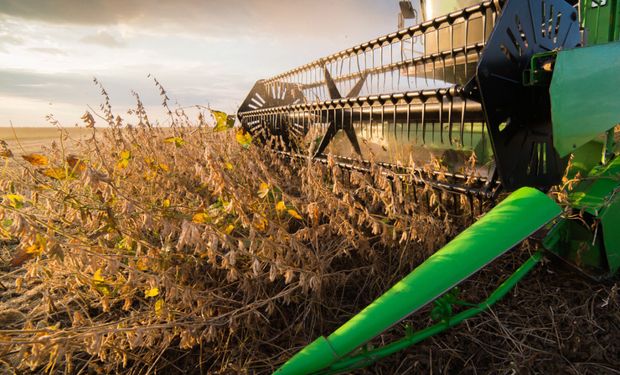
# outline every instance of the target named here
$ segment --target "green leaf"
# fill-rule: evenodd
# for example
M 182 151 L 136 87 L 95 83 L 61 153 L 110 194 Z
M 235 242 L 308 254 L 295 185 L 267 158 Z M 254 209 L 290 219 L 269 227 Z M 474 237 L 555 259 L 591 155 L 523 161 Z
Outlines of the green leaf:
M 8 202 L 11 207 L 18 209 L 22 208 L 24 205 L 24 197 L 18 194 L 8 194 L 3 197 L 8 201 Z
M 250 145 L 252 142 L 252 136 L 247 132 L 243 129 L 239 129 L 236 133 L 236 139 L 238 143 L 242 146 L 247 149 Z
M 225 113 L 220 111 L 214 110 L 211 111 L 216 121 L 216 125 L 214 129 L 215 132 L 227 130 L 229 127 L 229 122 L 228 120 L 229 116 Z M 234 124 L 234 120 L 233 118 L 233 122 Z
M 176 147 L 182 147 L 186 142 L 180 137 L 169 137 L 164 140 L 164 143 L 171 143 L 175 144 Z

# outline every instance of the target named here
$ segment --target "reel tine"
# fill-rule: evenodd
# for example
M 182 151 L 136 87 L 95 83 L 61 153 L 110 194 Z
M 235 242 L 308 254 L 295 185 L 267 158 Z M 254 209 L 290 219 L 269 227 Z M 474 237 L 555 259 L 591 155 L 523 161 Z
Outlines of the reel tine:
M 395 169 L 398 163 L 409 159 L 414 165 L 422 165 L 434 156 L 448 161 L 455 160 L 454 171 L 467 153 L 490 148 L 481 105 L 475 100 L 467 101 L 460 86 L 471 79 L 472 70 L 470 64 L 477 62 L 486 42 L 489 27 L 495 23 L 495 14 L 499 11 L 496 1 L 486 1 L 458 13 L 393 33 L 321 59 L 263 81 L 259 81 L 238 112 L 239 120 L 254 136 L 264 132 L 264 142 L 273 137 L 280 138 L 286 149 L 292 140 L 311 134 L 312 129 L 322 130 L 323 135 L 312 156 L 320 157 L 342 129 L 350 145 L 350 150 L 342 149 L 339 142 L 336 157 L 344 163 L 368 162 L 354 158 L 363 154 Z M 436 181 L 436 176 L 419 173 L 415 178 L 430 183 L 433 189 L 463 191 L 456 182 L 468 180 L 464 178 L 450 179 L 449 183 Z M 469 143 L 465 141 L 467 120 L 470 124 Z M 460 125 L 457 136 L 454 127 L 457 120 Z M 453 118 L 460 109 L 460 120 Z

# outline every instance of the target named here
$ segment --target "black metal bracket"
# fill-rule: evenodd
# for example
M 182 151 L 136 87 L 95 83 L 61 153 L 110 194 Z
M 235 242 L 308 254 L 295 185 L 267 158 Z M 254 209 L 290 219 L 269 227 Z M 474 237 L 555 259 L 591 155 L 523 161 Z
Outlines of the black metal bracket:
M 476 78 L 490 133 L 499 175 L 505 189 L 512 190 L 525 185 L 546 189 L 560 182 L 568 160 L 560 158 L 553 145 L 549 92 L 547 86 L 527 86 L 523 84 L 523 74 L 530 66 L 532 57 L 537 54 L 560 49 L 577 47 L 580 43 L 579 24 L 576 10 L 564 0 L 507 0 L 480 60 Z

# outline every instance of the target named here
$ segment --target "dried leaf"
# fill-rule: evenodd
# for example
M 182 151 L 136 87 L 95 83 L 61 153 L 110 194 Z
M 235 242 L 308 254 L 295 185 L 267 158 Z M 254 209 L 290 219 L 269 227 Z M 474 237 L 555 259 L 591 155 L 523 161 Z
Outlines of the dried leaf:
M 90 112 L 86 111 L 84 115 L 80 118 L 85 122 L 86 125 L 86 128 L 94 128 L 95 124 L 95 122 L 94 118 Z
M 270 188 L 268 184 L 264 182 L 261 182 L 259 189 L 257 192 L 257 193 L 260 198 L 264 198 L 269 194 Z
M 136 268 L 141 271 L 145 271 L 148 270 L 148 263 L 147 259 L 143 258 L 140 258 L 136 263 Z
M 8 146 L 7 142 L 3 140 L 0 140 L 0 156 L 3 158 L 9 158 L 13 156 L 13 154 L 9 147 Z
M 256 215 L 254 221 L 254 227 L 259 231 L 264 232 L 267 228 L 268 222 L 266 218 L 262 216 Z
M 30 153 L 32 154 L 22 155 L 23 160 L 24 159 L 32 165 L 37 166 L 45 166 L 49 164 L 49 161 L 47 157 L 43 155 L 34 153 Z
M 64 180 L 73 177 L 73 176 L 64 169 L 66 168 L 47 168 L 42 171 L 44 175 L 53 179 L 60 180 Z
M 81 160 L 81 159 L 74 155 L 71 155 L 67 156 L 66 161 L 68 165 L 72 171 L 81 172 L 85 170 L 87 166 L 86 165 L 85 161 Z

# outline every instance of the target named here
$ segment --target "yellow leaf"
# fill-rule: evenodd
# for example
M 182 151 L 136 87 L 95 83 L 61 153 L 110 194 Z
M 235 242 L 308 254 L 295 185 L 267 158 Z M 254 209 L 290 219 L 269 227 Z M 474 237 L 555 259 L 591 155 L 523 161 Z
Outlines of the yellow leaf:
M 227 162 L 225 164 L 225 168 L 229 170 L 233 170 L 233 165 L 231 163 Z
M 49 161 L 47 157 L 43 155 L 34 153 L 33 153 L 26 155 L 22 155 L 23 158 L 32 165 L 37 166 L 44 166 L 48 165 Z
M 14 208 L 18 209 L 23 207 L 24 205 L 24 199 L 25 198 L 20 195 L 16 194 L 8 194 L 4 196 L 5 200 L 8 200 L 9 205 Z
M 102 274 L 102 269 L 100 268 L 96 270 L 93 276 L 93 281 L 98 282 L 105 282 L 105 280 L 101 274 Z
M 146 181 L 151 181 L 155 179 L 157 175 L 157 172 L 153 171 L 147 171 L 149 172 L 145 172 L 143 176 Z
M 63 180 L 73 176 L 69 175 L 64 168 L 46 168 L 43 172 L 44 175 L 53 179 L 59 180 Z
M 256 216 L 254 222 L 254 227 L 259 231 L 264 232 L 267 228 L 268 222 L 266 218 L 262 216 Z
M 287 211 L 289 215 L 296 219 L 301 220 L 303 219 L 296 210 L 292 209 L 290 209 Z
M 45 250 L 45 246 L 43 242 L 42 242 L 38 240 L 33 244 L 31 245 L 26 248 L 26 253 L 31 254 L 35 256 L 39 256 L 42 255 L 43 251 Z
M 165 139 L 164 140 L 165 143 L 170 143 L 175 144 L 176 147 L 180 147 L 184 145 L 186 142 L 180 137 L 169 137 Z
M 232 225 L 228 225 L 224 230 L 224 233 L 228 235 L 229 235 L 234 231 L 235 227 L 235 226 L 231 224 Z
M 124 150 L 119 153 L 119 160 L 116 164 L 116 168 L 119 169 L 125 169 L 129 165 L 129 161 L 132 157 L 131 152 L 127 150 Z
M 252 136 L 247 132 L 243 129 L 239 129 L 236 133 L 236 139 L 239 144 L 245 148 L 249 148 L 249 147 L 252 142 Z
M 104 295 L 108 295 L 110 294 L 110 290 L 108 286 L 106 281 L 102 275 L 102 269 L 100 268 L 95 271 L 95 272 L 92 279 L 93 283 L 93 284 L 98 291 Z
M 192 221 L 196 223 L 202 224 L 206 223 L 209 217 L 208 216 L 206 213 L 195 213 L 197 214 L 193 215 Z
M 148 270 L 148 266 L 147 261 L 145 258 L 140 258 L 136 263 L 136 268 L 141 271 L 145 271 Z
M 164 163 L 159 163 L 158 165 L 159 169 L 165 172 L 169 172 L 170 169 L 168 165 Z
M 223 131 L 227 129 L 228 127 L 228 116 L 225 112 L 218 111 L 213 110 L 211 111 L 216 121 L 216 127 L 215 125 L 214 131 Z
M 154 308 L 155 312 L 159 317 L 163 311 L 165 304 L 164 300 L 160 298 L 155 303 Z
M 286 210 L 287 208 L 285 203 L 283 202 L 285 201 L 279 201 L 276 205 L 275 207 L 276 211 L 281 212 Z
M 162 203 L 163 208 L 169 208 L 171 204 L 171 201 L 168 199 L 164 199 Z
M 122 150 L 119 155 L 121 160 L 129 160 L 131 157 L 131 152 L 127 150 Z
M 261 182 L 259 189 L 257 193 L 260 198 L 264 198 L 268 195 L 270 188 L 268 184 L 264 182 Z
M 129 159 L 122 159 L 116 163 L 117 170 L 118 169 L 123 169 L 127 168 L 127 167 L 129 163 Z
M 159 295 L 159 289 L 156 287 L 150 289 L 145 292 L 145 297 L 149 298 L 150 297 L 155 297 Z

